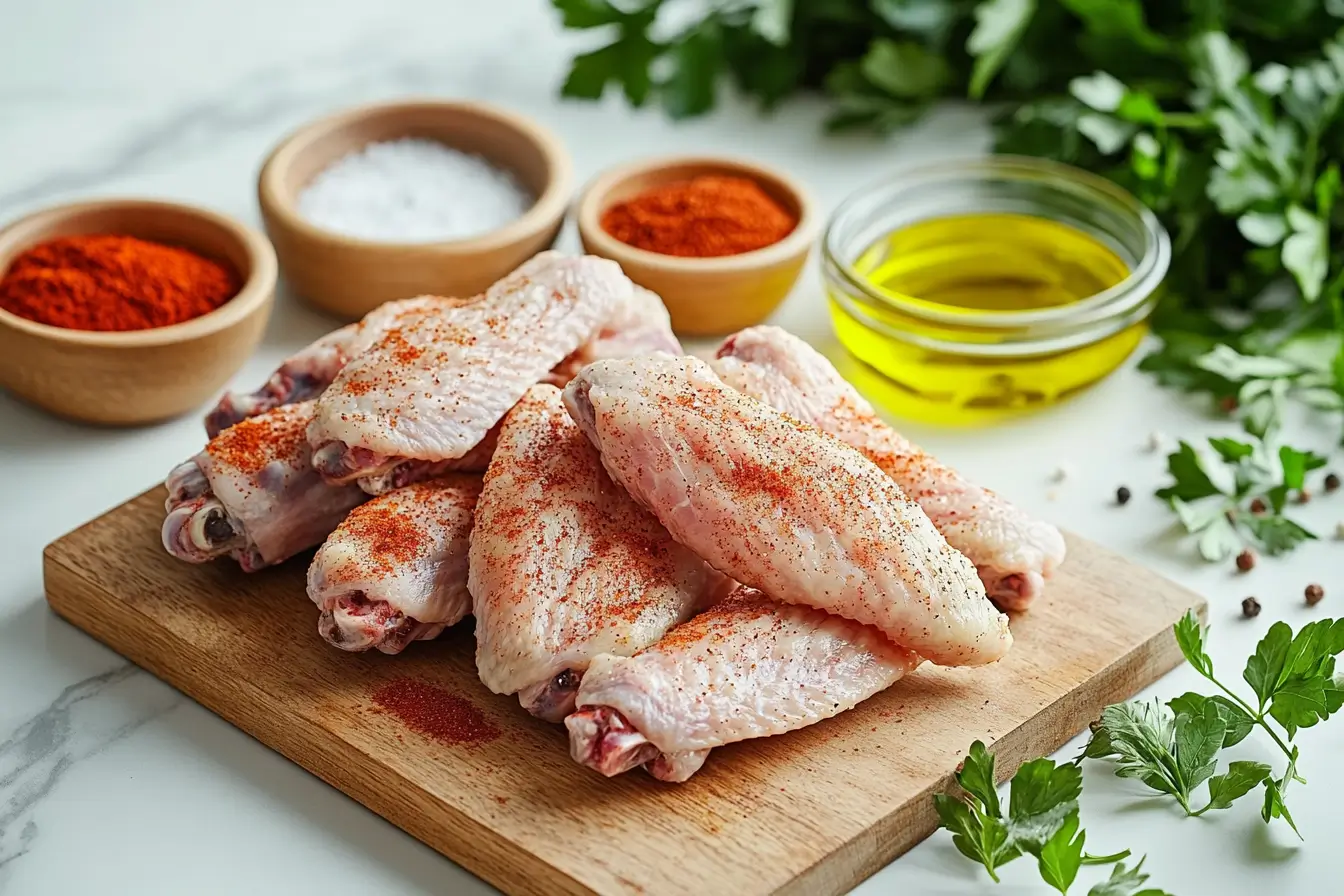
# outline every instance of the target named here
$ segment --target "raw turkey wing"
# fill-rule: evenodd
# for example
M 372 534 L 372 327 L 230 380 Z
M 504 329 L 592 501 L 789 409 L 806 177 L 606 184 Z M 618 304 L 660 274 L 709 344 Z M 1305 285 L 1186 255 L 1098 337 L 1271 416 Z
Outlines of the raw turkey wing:
M 921 662 L 916 655 L 891 643 L 879 630 L 811 608 L 778 604 L 753 589 L 741 587 L 721 603 L 672 630 L 661 641 L 631 657 L 604 655 L 594 659 L 578 691 L 578 711 L 566 719 L 573 759 L 610 777 L 641 763 L 662 780 L 683 781 L 697 770 L 711 748 L 742 740 L 781 734 L 835 716 L 891 685 Z
M 469 456 L 522 394 L 595 334 L 620 306 L 631 301 L 635 287 L 614 262 L 589 256 L 572 258 L 549 252 L 538 255 L 489 289 L 483 298 L 463 305 L 445 306 L 417 315 L 386 333 L 376 344 L 349 362 L 319 399 L 309 434 L 316 468 L 329 480 L 340 482 L 376 477 L 405 462 L 426 464 L 436 476 L 446 463 Z
M 442 303 L 461 303 L 457 300 L 427 296 L 384 303 L 359 321 L 327 334 L 285 360 L 260 388 L 250 393 L 227 392 L 204 420 L 208 435 L 212 437 L 237 422 L 283 405 L 316 398 L 324 391 L 350 359 L 366 349 L 402 320 Z
M 305 431 L 314 414 L 312 401 L 283 406 L 235 424 L 212 439 L 201 453 L 175 468 L 167 478 L 167 515 L 162 530 L 163 545 L 173 555 L 190 562 L 202 562 L 230 553 L 247 572 L 279 563 L 298 552 L 320 543 L 367 496 L 357 487 L 327 484 L 313 469 Z
M 777 327 L 763 326 L 743 330 L 725 340 L 711 366 L 728 385 L 836 436 L 864 453 L 916 500 L 941 534 L 975 564 L 989 596 L 1004 609 L 1023 610 L 1043 591 L 1044 583 L 1065 558 L 1065 543 L 1058 528 L 1034 518 L 996 494 L 974 484 L 911 443 L 886 424 L 826 358 L 801 339 Z
M 362 651 L 374 647 L 387 654 L 399 653 L 412 641 L 434 638 L 468 614 L 471 608 L 467 585 L 468 548 L 475 506 L 481 489 L 481 476 L 453 474 L 444 477 L 410 485 L 365 503 L 351 512 L 319 549 L 308 570 L 307 594 L 321 610 L 318 631 L 327 642 L 346 651 Z
M 880 628 L 894 641 L 941 665 L 973 665 L 1000 659 L 1012 643 L 1006 617 L 994 610 L 970 561 L 949 546 L 920 508 L 906 497 L 897 484 L 855 449 L 722 384 L 706 363 L 694 358 L 659 357 L 598 362 L 584 369 L 565 390 L 565 401 L 578 425 L 600 451 L 605 468 L 679 540 L 725 574 L 780 601 L 811 606 Z
M 648 646 L 710 599 L 723 579 L 690 551 L 675 542 L 653 516 L 636 504 L 604 471 L 597 453 L 568 415 L 555 386 L 537 385 L 507 414 L 478 505 L 471 543 L 469 584 L 476 620 L 477 662 L 481 680 L 496 694 L 519 693 L 520 701 L 534 714 L 558 722 L 572 709 L 575 689 L 592 656 L 602 653 L 629 654 Z

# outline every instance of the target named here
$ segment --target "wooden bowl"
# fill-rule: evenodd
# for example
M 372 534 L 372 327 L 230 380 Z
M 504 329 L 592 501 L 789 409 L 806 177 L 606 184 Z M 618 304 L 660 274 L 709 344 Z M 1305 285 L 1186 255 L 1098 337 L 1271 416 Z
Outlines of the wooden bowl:
M 535 254 L 553 245 L 572 192 L 572 163 L 557 138 L 530 120 L 497 108 L 470 102 L 415 101 L 359 107 L 309 124 L 285 139 L 272 153 L 259 176 L 259 199 L 264 220 L 290 287 L 309 303 L 348 320 L 360 317 L 385 301 L 425 294 L 468 297 L 481 292 Z M 430 138 L 482 157 L 511 172 L 537 197 L 531 209 L 509 225 L 476 237 L 432 243 L 405 244 L 377 242 L 337 234 L 310 223 L 297 211 L 297 195 L 312 178 L 336 160 L 369 144 L 406 137 Z
M 224 385 L 255 349 L 269 318 L 276 285 L 276 259 L 270 244 L 258 231 L 220 214 L 174 203 L 134 200 L 106 200 L 62 206 L 31 214 L 0 230 L 0 276 L 19 252 L 52 238 L 82 234 L 119 234 L 179 246 L 230 265 L 244 282 L 238 294 L 216 310 L 183 323 L 152 329 L 122 332 L 80 331 L 37 323 L 0 309 L 0 385 L 24 400 L 59 415 L 86 422 L 121 425 L 148 423 L 176 416 L 202 404 Z
M 617 261 L 633 280 L 661 296 L 669 311 L 674 329 L 686 335 L 715 335 L 731 332 L 764 320 L 791 291 L 815 239 L 818 223 L 813 204 L 802 185 L 784 173 L 750 162 L 728 159 L 683 157 L 641 161 L 607 171 L 587 186 L 577 204 L 576 215 L 584 251 Z M 751 179 L 799 220 L 794 230 L 781 241 L 761 249 L 736 255 L 707 258 L 671 256 L 639 249 L 618 240 L 603 229 L 599 220 L 608 207 L 652 188 L 704 175 L 725 175 Z

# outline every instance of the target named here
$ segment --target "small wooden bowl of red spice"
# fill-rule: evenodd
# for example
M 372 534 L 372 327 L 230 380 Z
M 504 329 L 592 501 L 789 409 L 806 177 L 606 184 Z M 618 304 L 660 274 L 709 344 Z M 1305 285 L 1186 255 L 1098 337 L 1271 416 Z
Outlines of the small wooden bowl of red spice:
M 37 212 L 0 229 L 0 385 L 23 400 L 67 418 L 108 425 L 142 424 L 176 416 L 199 406 L 221 388 L 251 354 L 264 332 L 274 298 L 277 267 L 273 248 L 259 232 L 222 215 L 189 206 L 158 201 L 108 200 L 68 205 Z
M 677 158 L 643 161 L 611 170 L 592 181 L 579 200 L 575 214 L 585 251 L 617 261 L 634 281 L 660 295 L 668 308 L 675 330 L 688 335 L 712 335 L 734 331 L 764 320 L 792 290 L 817 233 L 817 217 L 803 185 L 780 171 L 744 161 L 708 158 Z

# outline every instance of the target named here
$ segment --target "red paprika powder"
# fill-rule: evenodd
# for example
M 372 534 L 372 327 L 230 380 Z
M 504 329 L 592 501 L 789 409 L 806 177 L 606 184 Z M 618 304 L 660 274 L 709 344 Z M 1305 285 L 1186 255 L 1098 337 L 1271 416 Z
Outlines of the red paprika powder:
M 601 227 L 618 240 L 641 249 L 672 256 L 706 257 L 735 255 L 766 247 L 784 238 L 796 227 L 798 219 L 749 178 L 722 176 L 703 176 L 658 187 L 607 208 L 601 219 Z
M 0 308 L 38 323 L 78 330 L 127 331 L 162 327 L 189 320 L 216 309 L 238 293 L 241 285 L 237 274 L 226 266 L 187 250 L 126 236 L 110 235 L 82 235 L 54 239 L 31 248 L 18 255 L 0 280 Z

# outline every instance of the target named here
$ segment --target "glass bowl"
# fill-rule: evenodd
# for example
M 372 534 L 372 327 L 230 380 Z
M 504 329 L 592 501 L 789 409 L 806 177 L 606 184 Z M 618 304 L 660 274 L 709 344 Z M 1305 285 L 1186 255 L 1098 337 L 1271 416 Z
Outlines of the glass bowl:
M 871 398 L 900 416 L 947 424 L 982 424 L 1052 405 L 1099 381 L 1123 362 L 1141 342 L 1171 258 L 1170 240 L 1155 215 L 1132 195 L 1107 180 L 1073 167 L 1045 160 L 1002 156 L 930 164 L 906 170 L 877 185 L 857 192 L 836 208 L 823 238 L 822 261 L 830 311 L 837 338 L 862 364 L 856 378 Z M 902 240 L 888 238 L 915 225 L 946 219 L 945 233 L 958 234 L 961 221 L 974 221 L 978 233 L 955 251 L 976 251 L 971 239 L 983 240 L 983 264 L 1010 268 L 1023 258 L 1011 245 L 1033 227 L 1065 228 L 1114 262 L 1113 284 L 1063 304 L 1016 308 L 973 307 L 965 302 L 951 304 L 885 288 L 863 273 L 882 263 L 901 264 Z M 1045 263 L 1071 264 L 1061 242 L 1057 257 L 1045 255 Z

